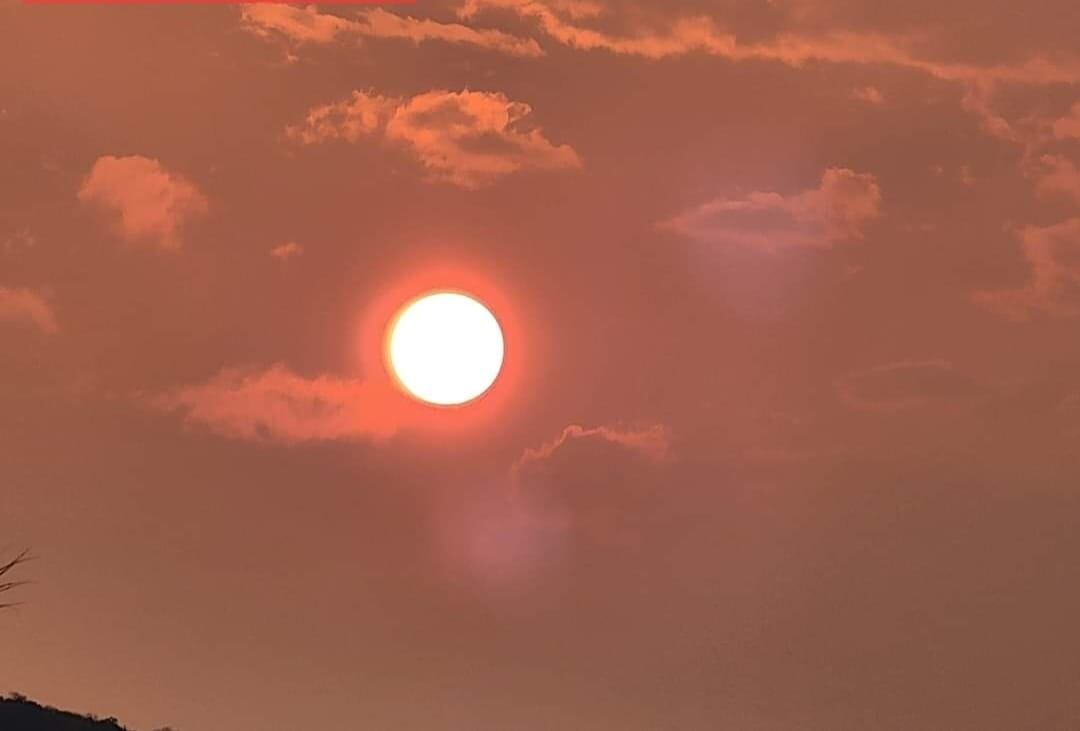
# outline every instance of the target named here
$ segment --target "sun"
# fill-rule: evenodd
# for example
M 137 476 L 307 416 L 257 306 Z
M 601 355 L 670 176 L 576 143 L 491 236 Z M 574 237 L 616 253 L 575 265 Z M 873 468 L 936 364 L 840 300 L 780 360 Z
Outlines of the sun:
M 478 399 L 492 387 L 502 370 L 505 348 L 502 330 L 494 315 L 485 305 L 469 295 L 455 292 L 436 292 L 419 297 L 404 307 L 390 325 L 387 354 L 390 368 L 403 389 L 418 400 L 435 406 L 459 406 Z

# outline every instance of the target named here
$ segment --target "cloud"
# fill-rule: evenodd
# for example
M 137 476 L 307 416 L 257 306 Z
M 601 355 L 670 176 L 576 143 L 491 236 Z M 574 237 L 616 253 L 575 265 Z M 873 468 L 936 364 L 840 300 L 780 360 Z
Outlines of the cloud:
M 630 546 L 637 542 L 644 526 L 659 513 L 653 508 L 663 470 L 659 469 L 671 461 L 671 437 L 669 429 L 661 424 L 637 428 L 610 426 L 588 428 L 568 426 L 555 440 L 524 452 L 514 465 L 511 472 L 519 507 L 527 511 L 530 524 L 542 526 L 556 544 L 564 544 L 567 538 L 593 546 Z
M 328 43 L 334 40 L 339 34 L 351 30 L 354 24 L 351 20 L 335 15 L 319 13 L 314 6 L 302 7 L 287 5 L 255 4 L 241 8 L 241 22 L 244 28 L 261 37 L 270 37 L 275 33 L 297 42 Z
M 777 192 L 753 192 L 741 198 L 717 198 L 661 223 L 659 227 L 705 242 L 731 244 L 771 251 L 787 248 L 806 247 L 828 248 L 840 242 L 863 239 L 865 226 L 880 215 L 881 191 L 874 176 L 844 168 L 829 168 L 824 172 L 819 187 L 786 197 Z
M 83 203 L 96 206 L 102 210 L 117 217 L 117 229 L 122 238 L 130 242 L 148 242 L 162 249 L 177 249 L 181 244 L 179 236 L 182 227 L 192 218 L 205 214 L 208 209 L 207 199 L 194 184 L 182 176 L 164 169 L 158 160 L 136 155 L 122 157 L 104 156 L 97 159 L 79 189 L 77 198 Z
M 338 139 L 350 142 L 356 142 L 365 137 L 383 134 L 388 121 L 404 102 L 400 99 L 387 97 L 367 92 L 353 91 L 350 99 L 336 103 L 318 106 L 309 111 L 303 124 L 287 128 L 287 135 L 303 144 L 316 144 Z
M 508 100 L 504 94 L 464 91 L 460 92 L 431 92 L 414 97 L 398 108 L 386 127 L 386 138 L 411 145 L 419 159 L 439 178 L 467 187 L 476 187 L 508 174 L 524 169 L 556 170 L 581 167 L 577 153 L 569 146 L 552 144 L 538 128 L 528 128 L 527 119 L 533 111 L 528 104 Z
M 1053 315 L 1071 317 L 1080 316 L 1080 216 L 1051 226 L 1027 226 L 1019 231 L 1023 253 L 1030 267 L 1029 281 L 1020 288 L 976 292 L 973 296 L 975 302 L 1017 321 L 1027 320 L 1037 312 Z
M 486 29 L 475 29 L 465 25 L 397 15 L 382 9 L 363 10 L 353 18 L 321 13 L 313 6 L 302 7 L 285 5 L 257 4 L 244 7 L 241 11 L 241 22 L 246 29 L 262 37 L 277 35 L 298 43 L 327 44 L 343 36 L 406 40 L 416 44 L 433 41 L 473 46 L 515 56 L 532 57 L 543 55 L 543 51 L 534 39 L 516 37 L 498 30 Z
M 24 227 L 5 237 L 0 244 L 0 250 L 7 253 L 34 248 L 37 244 L 37 238 L 29 229 Z
M 601 426 L 589 429 L 578 425 L 572 425 L 565 428 L 561 434 L 553 440 L 535 448 L 526 449 L 513 467 L 514 473 L 519 473 L 531 467 L 551 460 L 562 450 L 579 441 L 592 441 L 615 445 L 630 452 L 638 454 L 653 462 L 662 462 L 670 457 L 671 443 L 670 430 L 662 425 L 653 425 L 641 428 L 630 428 L 615 426 Z
M 492 485 L 475 484 L 469 490 L 451 492 L 452 499 L 442 503 L 436 513 L 436 530 L 441 543 L 441 555 L 450 569 L 481 590 L 507 597 L 523 590 L 534 599 L 533 589 L 545 595 L 552 569 L 560 567 L 568 549 L 626 544 L 653 513 L 645 497 L 656 492 L 657 469 L 650 469 L 668 460 L 670 452 L 668 430 L 658 425 L 641 428 L 569 426 L 552 441 L 524 452 L 511 471 L 513 491 L 500 481 Z
M 880 90 L 873 86 L 867 86 L 854 89 L 852 92 L 852 98 L 874 105 L 881 105 L 885 101 L 884 96 Z
M 1039 192 L 1043 194 L 1058 194 L 1067 196 L 1080 204 L 1080 170 L 1071 160 L 1059 155 L 1044 155 L 1039 159 L 1043 166 L 1037 174 Z
M 894 412 L 952 403 L 969 398 L 979 390 L 970 378 L 956 370 L 948 361 L 940 360 L 921 361 L 906 361 L 879 366 L 866 371 L 850 374 L 838 379 L 835 385 L 844 403 L 853 409 L 861 411 Z
M 651 59 L 662 59 L 694 53 L 703 53 L 737 61 L 763 60 L 799 67 L 813 61 L 834 63 L 895 66 L 919 71 L 942 79 L 986 83 L 999 81 L 1032 84 L 1074 83 L 1080 80 L 1080 59 L 1036 56 L 1015 64 L 978 65 L 946 62 L 921 57 L 909 48 L 911 41 L 878 33 L 839 31 L 815 36 L 784 32 L 764 41 L 743 43 L 732 33 L 720 28 L 712 18 L 704 15 L 686 16 L 676 20 L 664 28 L 643 30 L 632 36 L 616 35 L 579 22 L 584 19 L 594 19 L 603 13 L 596 3 L 556 2 L 549 0 L 466 0 L 458 13 L 463 20 L 473 19 L 486 10 L 508 10 L 536 23 L 544 34 L 558 43 L 581 50 L 599 50 Z
M 584 5 L 570 2 L 542 2 L 534 0 L 466 0 L 459 12 L 459 17 L 468 20 L 489 9 L 501 9 L 512 10 L 522 17 L 536 21 L 544 33 L 557 42 L 581 50 L 606 50 L 611 52 L 657 59 L 699 51 L 714 53 L 730 52 L 734 44 L 734 37 L 719 32 L 711 20 L 704 17 L 685 18 L 676 22 L 668 31 L 645 33 L 636 37 L 619 37 L 588 27 L 577 25 L 574 21 L 601 16 L 604 10 L 595 4 Z
M 152 399 L 151 405 L 163 411 L 181 413 L 188 423 L 200 425 L 219 435 L 234 439 L 292 444 L 319 441 L 379 439 L 389 437 L 405 426 L 406 418 L 394 394 L 377 383 L 325 376 L 308 378 L 295 374 L 281 363 L 265 369 L 227 368 L 205 383 L 178 389 Z
M 18 288 L 0 287 L 0 322 L 33 327 L 46 334 L 55 334 L 59 329 L 53 308 L 42 294 L 26 288 Z
M 296 242 L 291 241 L 277 245 L 269 251 L 271 257 L 283 262 L 295 257 L 301 256 L 304 252 L 304 247 Z
M 991 105 L 993 86 L 982 84 L 970 85 L 962 100 L 963 108 L 977 117 L 984 132 L 990 136 L 1004 141 L 1022 144 L 1026 141 L 1019 131 L 1012 126 L 1005 118 L 994 111 Z
M 313 108 L 302 125 L 288 128 L 288 135 L 304 144 L 314 144 L 336 139 L 354 142 L 366 137 L 377 137 L 388 143 L 401 145 L 408 149 L 429 172 L 431 178 L 467 188 L 481 187 L 509 174 L 523 170 L 558 170 L 579 168 L 582 160 L 570 146 L 551 143 L 540 129 L 529 124 L 532 109 L 528 104 L 512 101 L 500 93 L 464 91 L 456 92 L 438 90 L 403 99 L 355 91 L 349 100 Z
M 1035 180 L 1037 192 L 1045 197 L 1064 196 L 1080 203 L 1080 170 L 1073 161 L 1064 155 L 1046 153 L 1056 140 L 1068 139 L 1075 132 L 1080 138 L 1080 104 L 1075 105 L 1070 115 L 1055 120 L 1046 118 L 1038 114 L 1030 114 L 1011 122 L 994 109 L 991 102 L 995 89 L 993 85 L 977 84 L 969 88 L 962 101 L 962 107 L 977 117 L 984 132 L 991 137 L 1017 146 L 1020 150 L 1019 168 L 1024 177 Z M 975 182 L 965 165 L 963 183 L 970 185 Z
M 1075 102 L 1072 107 L 1069 114 L 1055 121 L 1053 125 L 1053 132 L 1055 137 L 1059 139 L 1080 139 L 1080 102 Z

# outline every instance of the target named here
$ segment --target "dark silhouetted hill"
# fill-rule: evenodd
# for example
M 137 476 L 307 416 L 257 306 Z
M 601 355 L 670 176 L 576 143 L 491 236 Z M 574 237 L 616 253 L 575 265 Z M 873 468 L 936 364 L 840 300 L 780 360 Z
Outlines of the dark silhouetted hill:
M 92 716 L 83 716 L 40 705 L 19 695 L 0 697 L 0 731 L 127 731 L 124 727 L 120 726 L 114 718 L 99 719 Z

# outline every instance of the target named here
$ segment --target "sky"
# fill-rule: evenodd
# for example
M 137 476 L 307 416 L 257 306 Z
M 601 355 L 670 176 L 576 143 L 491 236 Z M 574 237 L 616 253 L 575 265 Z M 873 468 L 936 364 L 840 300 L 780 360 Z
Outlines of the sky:
M 448 731 L 1057 731 L 1080 726 L 1080 198 L 1080 6 L 1071 0 L 876 3 L 838 0 L 422 0 L 410 6 L 39 6 L 0 3 L 0 556 L 31 548 L 17 607 L 0 616 L 0 689 L 145 729 Z M 394 389 L 380 356 L 384 325 L 400 305 L 433 287 L 467 290 L 489 304 L 504 327 L 508 360 L 492 392 L 464 409 L 430 410 Z

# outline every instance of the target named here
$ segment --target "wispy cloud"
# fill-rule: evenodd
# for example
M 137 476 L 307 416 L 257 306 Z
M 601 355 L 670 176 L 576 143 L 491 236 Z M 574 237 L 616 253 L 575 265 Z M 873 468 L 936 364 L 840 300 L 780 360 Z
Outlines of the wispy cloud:
M 227 368 L 205 383 L 183 387 L 151 399 L 151 405 L 163 411 L 181 413 L 188 423 L 201 426 L 219 435 L 240 440 L 275 442 L 289 444 L 320 441 L 380 439 L 391 436 L 406 424 L 408 418 L 400 407 L 400 401 L 392 391 L 378 383 L 323 375 L 311 378 L 298 375 L 281 363 L 264 369 Z
M 34 328 L 45 334 L 53 334 L 60 331 L 54 311 L 48 300 L 42 293 L 26 288 L 20 288 L 0 287 L 0 323 L 6 323 L 27 326 Z
M 754 192 L 742 197 L 721 197 L 698 206 L 661 223 L 660 227 L 704 242 L 739 245 L 769 251 L 797 247 L 828 248 L 840 242 L 863 239 L 865 226 L 880 215 L 881 191 L 874 176 L 844 168 L 830 168 L 825 171 L 817 188 L 786 196 L 776 192 Z
M 540 56 L 543 52 L 535 40 L 516 36 L 494 29 L 477 29 L 458 23 L 445 23 L 433 20 L 399 15 L 380 8 L 359 11 L 353 18 L 319 12 L 315 6 L 300 7 L 287 5 L 256 4 L 245 6 L 241 11 L 241 20 L 246 29 L 263 37 L 278 36 L 297 43 L 325 44 L 344 38 L 362 37 L 403 40 L 417 44 L 433 41 L 472 46 L 515 56 L 529 57 Z
M 663 425 L 654 424 L 642 427 L 602 426 L 587 428 L 577 425 L 568 426 L 554 439 L 537 447 L 526 449 L 515 463 L 512 472 L 517 475 L 533 466 L 549 461 L 558 453 L 570 444 L 577 443 L 599 442 L 617 446 L 644 457 L 653 462 L 663 462 L 671 456 L 671 436 L 669 428 Z
M 341 34 L 352 30 L 355 23 L 346 18 L 331 14 L 320 13 L 314 5 L 303 7 L 289 5 L 257 4 L 244 6 L 240 10 L 241 24 L 249 31 L 264 38 L 278 35 L 299 43 L 329 43 Z
M 662 28 L 644 29 L 633 35 L 621 35 L 603 30 L 594 23 L 587 25 L 581 22 L 603 16 L 603 9 L 597 3 L 557 2 L 550 0 L 465 0 L 459 11 L 459 18 L 471 21 L 487 10 L 511 11 L 523 18 L 532 20 L 548 38 L 558 43 L 581 50 L 596 50 L 651 59 L 661 59 L 693 53 L 702 53 L 737 61 L 773 61 L 796 67 L 812 62 L 895 66 L 919 71 L 942 79 L 982 83 L 1009 82 L 1032 84 L 1074 83 L 1080 80 L 1080 57 L 1035 56 L 1019 63 L 983 65 L 947 62 L 921 56 L 913 50 L 914 44 L 907 39 L 879 33 L 836 31 L 813 36 L 796 33 L 782 33 L 764 41 L 740 42 L 735 34 L 723 29 L 708 15 L 687 15 Z
M 602 50 L 618 54 L 660 59 L 699 52 L 736 60 L 772 60 L 799 67 L 811 61 L 871 64 L 892 64 L 918 69 L 944 78 L 1031 81 L 1074 79 L 1080 73 L 1076 64 L 1037 58 L 1018 66 L 983 67 L 922 60 L 897 39 L 882 34 L 838 32 L 817 36 L 782 34 L 767 42 L 742 43 L 708 15 L 686 15 L 662 28 L 645 29 L 632 36 L 615 34 L 583 23 L 614 14 L 604 4 L 590 0 L 465 0 L 458 10 L 459 24 L 403 15 L 381 9 L 363 10 L 350 17 L 319 12 L 314 5 L 304 7 L 280 5 L 254 5 L 241 9 L 242 24 L 251 32 L 266 37 L 275 35 L 300 43 L 329 43 L 344 37 L 365 37 L 407 40 L 416 43 L 439 41 L 469 45 L 519 56 L 541 56 L 544 52 L 535 39 L 521 37 L 493 28 L 478 28 L 471 23 L 488 10 L 510 11 L 534 22 L 549 40 L 580 50 Z
M 959 371 L 948 361 L 938 360 L 905 361 L 878 366 L 865 371 L 849 374 L 837 380 L 835 385 L 840 396 L 846 405 L 853 409 L 861 411 L 888 412 L 902 411 L 936 405 L 944 405 L 968 398 L 978 391 L 972 379 Z

